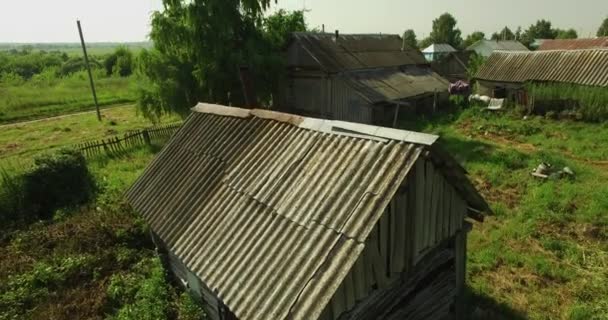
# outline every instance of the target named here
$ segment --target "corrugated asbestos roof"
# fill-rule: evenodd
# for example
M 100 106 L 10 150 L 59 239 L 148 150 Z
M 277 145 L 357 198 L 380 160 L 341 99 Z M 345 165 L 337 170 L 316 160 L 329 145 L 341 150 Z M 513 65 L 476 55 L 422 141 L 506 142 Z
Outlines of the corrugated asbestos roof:
M 434 147 L 437 136 L 345 122 L 314 119 L 263 110 L 252 110 L 199 104 L 189 118 L 126 194 L 134 209 L 144 216 L 152 229 L 183 262 L 192 271 L 241 319 L 314 319 L 318 317 L 364 248 L 366 238 L 417 158 L 428 153 L 434 159 L 446 159 L 440 168 L 474 209 L 488 210 L 487 205 L 472 188 L 464 174 L 464 170 Z
M 383 69 L 359 71 L 352 71 L 341 75 L 345 81 L 372 103 L 387 101 L 395 101 L 419 96 L 436 92 L 445 92 L 449 86 L 449 82 L 427 67 L 410 66 L 396 69 Z
M 426 53 L 445 53 L 456 52 L 457 50 L 450 45 L 448 44 L 432 44 L 426 48 L 421 52 Z
M 498 40 L 500 41 L 483 39 L 478 41 L 467 48 L 467 50 L 473 50 L 480 45 L 486 45 L 496 51 L 529 51 L 529 49 L 519 41 L 511 40 Z
M 575 39 L 567 39 L 543 40 L 542 44 L 538 48 L 539 51 L 552 50 L 570 50 L 587 49 L 591 49 L 608 48 L 608 37 L 597 37 L 599 38 Z
M 294 33 L 293 36 L 295 40 L 302 44 L 305 50 L 328 72 L 340 72 L 348 70 L 365 69 L 372 68 L 427 64 L 421 52 L 414 48 L 407 47 L 402 50 L 403 43 L 401 38 L 397 35 L 358 35 L 340 34 L 336 40 L 335 35 L 331 34 L 307 33 Z
M 608 50 L 595 49 L 597 50 L 575 50 L 520 52 L 494 52 L 482 66 L 476 75 L 476 79 L 491 81 L 520 83 L 528 81 L 544 81 L 568 83 L 593 86 L 608 86 Z

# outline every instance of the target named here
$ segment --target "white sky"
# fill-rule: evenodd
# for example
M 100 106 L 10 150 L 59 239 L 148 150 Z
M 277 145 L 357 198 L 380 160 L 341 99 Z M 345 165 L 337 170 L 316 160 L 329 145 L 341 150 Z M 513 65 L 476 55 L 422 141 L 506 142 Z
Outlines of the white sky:
M 483 31 L 488 35 L 507 25 L 514 30 L 520 24 L 524 30 L 541 17 L 550 20 L 556 28 L 574 28 L 582 36 L 594 35 L 602 20 L 608 16 L 608 0 L 459 0 L 278 0 L 278 4 L 273 6 L 292 10 L 305 8 L 309 10 L 306 15 L 309 25 L 319 27 L 324 23 L 327 32 L 338 29 L 343 33 L 401 33 L 406 29 L 414 29 L 420 39 L 430 33 L 432 20 L 444 12 L 451 12 L 458 21 L 458 25 L 465 35 L 477 30 Z M 145 41 L 149 32 L 150 13 L 161 8 L 161 0 L 0 0 L 0 42 L 79 42 L 75 20 L 81 19 L 87 42 L 112 41 Z

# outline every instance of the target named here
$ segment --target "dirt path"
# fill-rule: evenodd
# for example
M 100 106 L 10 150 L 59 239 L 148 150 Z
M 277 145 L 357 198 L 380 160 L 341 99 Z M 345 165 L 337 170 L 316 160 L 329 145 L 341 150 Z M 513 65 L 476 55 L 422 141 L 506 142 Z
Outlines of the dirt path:
M 93 114 L 97 111 L 92 110 L 90 111 L 79 112 L 73 113 L 63 114 L 61 115 L 43 118 L 33 120 L 23 121 L 11 123 L 0 125 L 0 129 L 26 125 L 33 123 L 41 122 L 50 121 L 63 118 L 88 114 Z M 113 105 L 101 108 L 100 111 L 102 112 L 109 109 L 128 106 L 133 104 L 122 104 L 118 105 Z

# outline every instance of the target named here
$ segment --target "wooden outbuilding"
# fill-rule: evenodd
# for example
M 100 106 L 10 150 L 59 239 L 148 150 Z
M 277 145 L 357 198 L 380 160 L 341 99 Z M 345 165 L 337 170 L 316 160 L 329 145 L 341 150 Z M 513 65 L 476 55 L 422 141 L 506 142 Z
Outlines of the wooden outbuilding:
M 200 103 L 187 120 L 126 194 L 129 202 L 149 223 L 156 244 L 167 254 L 170 268 L 202 303 L 210 319 L 440 319 L 455 311 L 458 294 L 462 292 L 465 281 L 466 235 L 471 225 L 467 219 L 481 220 L 489 207 L 468 180 L 465 170 L 437 145 L 438 136 L 355 123 L 311 118 L 265 110 L 234 108 Z
M 406 46 L 398 35 L 359 35 L 316 33 L 295 33 L 286 51 L 287 57 L 287 75 L 275 105 L 275 110 L 321 118 L 387 126 L 394 126 L 398 118 L 414 113 L 432 113 L 447 101 L 449 82 L 433 71 L 419 50 Z

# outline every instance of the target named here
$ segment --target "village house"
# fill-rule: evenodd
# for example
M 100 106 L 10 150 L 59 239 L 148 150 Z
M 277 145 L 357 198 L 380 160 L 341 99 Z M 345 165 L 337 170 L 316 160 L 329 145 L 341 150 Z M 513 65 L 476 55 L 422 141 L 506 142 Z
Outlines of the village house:
M 469 65 L 474 53 L 473 51 L 459 51 L 457 52 L 452 52 L 441 58 L 435 60 L 431 62 L 432 69 L 450 82 L 455 82 L 461 80 L 468 80 L 469 76 L 468 71 Z
M 493 52 L 498 51 L 529 51 L 529 49 L 520 42 L 513 40 L 490 40 L 482 39 L 469 46 L 466 50 L 475 52 L 478 55 L 486 58 L 490 56 Z
M 136 212 L 141 213 L 150 226 L 154 241 L 167 255 L 171 270 L 202 302 L 209 319 L 440 319 L 462 306 L 457 302 L 465 283 L 466 236 L 471 226 L 467 219 L 482 220 L 489 207 L 468 180 L 465 170 L 437 145 L 438 136 L 342 121 L 317 119 L 265 110 L 235 108 L 200 103 L 178 131 L 126 194 Z
M 482 66 L 475 76 L 479 84 L 480 94 L 486 95 L 496 98 L 505 98 L 521 105 L 527 105 L 534 103 L 528 99 L 527 84 L 567 84 L 584 87 L 608 87 L 608 49 L 596 49 L 594 50 L 557 50 L 526 52 L 494 52 Z
M 432 44 L 422 50 L 422 52 L 426 60 L 430 62 L 443 58 L 450 54 L 450 53 L 457 52 L 455 48 L 448 44 Z
M 322 118 L 388 126 L 394 126 L 399 117 L 404 117 L 414 112 L 431 113 L 448 99 L 448 82 L 432 70 L 420 51 L 406 46 L 398 35 L 344 35 L 337 32 L 335 34 L 319 33 L 294 33 L 287 49 L 287 76 L 275 105 L 275 110 Z

